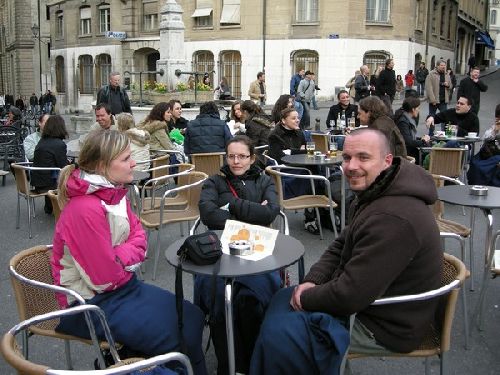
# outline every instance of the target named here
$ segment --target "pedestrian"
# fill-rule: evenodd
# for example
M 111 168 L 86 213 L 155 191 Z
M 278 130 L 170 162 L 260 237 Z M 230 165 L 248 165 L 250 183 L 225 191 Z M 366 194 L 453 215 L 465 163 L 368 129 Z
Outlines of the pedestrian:
M 357 76 L 354 84 L 355 90 L 355 99 L 354 97 L 356 103 L 365 97 L 370 96 L 371 90 L 373 90 L 375 86 L 371 86 L 369 76 L 368 78 L 369 73 L 369 69 L 367 65 L 360 66 L 360 75 Z
M 121 76 L 119 72 L 111 72 L 109 76 L 109 83 L 101 88 L 98 93 L 97 96 L 96 104 L 100 104 L 104 103 L 109 105 L 111 109 L 111 113 L 114 115 L 124 112 L 132 113 L 129 99 L 127 94 L 124 88 L 120 87 Z
M 310 107 L 312 99 L 314 95 L 315 88 L 315 84 L 313 79 L 314 75 L 314 72 L 306 71 L 304 79 L 300 83 L 298 87 L 297 94 L 300 99 L 302 105 L 304 109 L 302 117 L 300 121 L 300 127 L 302 130 L 310 128 Z
M 387 107 L 390 114 L 392 114 L 392 102 L 393 102 L 396 90 L 396 77 L 394 69 L 394 60 L 390 58 L 385 61 L 385 68 L 381 71 L 377 80 L 376 90 L 379 97 L 380 97 Z
M 33 94 L 30 97 L 30 107 L 33 114 L 35 114 L 37 109 L 38 103 L 38 99 L 35 93 L 31 93 Z
M 398 100 L 401 99 L 401 92 L 403 92 L 404 88 L 404 83 L 401 75 L 397 75 L 396 80 L 396 95 Z
M 470 75 L 471 71 L 476 65 L 476 59 L 474 54 L 471 54 L 468 60 L 468 73 L 466 74 Z
M 443 60 L 439 60 L 436 65 L 435 69 L 430 72 L 426 79 L 425 85 L 426 89 L 426 96 L 429 104 L 429 115 L 432 116 L 436 114 L 438 109 L 441 113 L 447 109 L 447 104 L 449 101 L 449 93 L 451 86 L 451 80 L 446 71 L 446 62 Z
M 349 89 L 349 94 L 350 96 L 354 101 L 356 92 L 355 87 L 355 82 L 357 77 L 361 74 L 360 70 L 356 70 L 355 73 L 355 75 L 350 79 L 349 79 L 345 85 L 346 88 Z
M 316 98 L 316 92 L 320 89 L 316 83 L 315 75 L 313 72 L 312 77 L 312 79 L 314 83 L 314 89 L 313 95 L 311 101 L 312 106 L 314 110 L 318 110 L 319 109 L 317 105 Z
M 260 106 L 264 106 L 266 102 L 266 90 L 265 77 L 265 73 L 259 71 L 257 75 L 257 80 L 253 81 L 250 85 L 248 92 L 250 99 Z
M 25 107 L 24 101 L 20 95 L 16 101 L 15 100 L 15 105 L 21 112 L 24 111 Z
M 413 88 L 414 83 L 415 79 L 415 75 L 413 74 L 413 70 L 409 70 L 407 74 L 405 76 L 405 82 L 406 90 L 412 90 Z
M 425 82 L 427 77 L 429 73 L 428 69 L 425 67 L 425 63 L 421 62 L 419 67 L 416 73 L 417 89 L 417 93 L 419 97 L 424 97 L 425 93 Z
M 479 79 L 480 71 L 479 67 L 473 67 L 470 72 L 469 76 L 466 77 L 461 80 L 457 93 L 457 99 L 462 96 L 467 97 L 472 100 L 472 111 L 477 115 L 480 109 L 480 96 L 481 92 L 485 92 L 488 90 L 488 86 L 481 80 Z
M 456 76 L 453 71 L 454 70 L 448 69 L 448 75 L 450 76 L 451 86 L 449 94 L 449 102 L 451 102 L 455 89 L 457 86 L 457 80 Z

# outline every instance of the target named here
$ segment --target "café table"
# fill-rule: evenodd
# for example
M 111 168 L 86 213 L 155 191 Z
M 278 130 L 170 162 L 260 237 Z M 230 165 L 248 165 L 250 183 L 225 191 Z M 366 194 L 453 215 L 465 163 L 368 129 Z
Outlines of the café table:
M 279 233 L 277 237 L 274 250 L 272 255 L 258 261 L 245 260 L 244 258 L 237 256 L 225 254 L 221 256 L 218 276 L 223 278 L 225 283 L 225 304 L 226 330 L 228 349 L 228 360 L 229 374 L 235 374 L 234 330 L 233 325 L 232 292 L 234 279 L 238 277 L 256 275 L 272 272 L 290 266 L 298 261 L 303 273 L 303 257 L 305 250 L 304 245 L 295 238 L 285 234 Z M 200 275 L 213 276 L 213 265 L 196 265 L 187 260 L 182 263 L 182 271 L 196 275 Z M 176 253 L 186 239 L 179 239 L 170 245 L 165 252 L 165 255 L 168 263 L 177 268 L 179 264 L 179 258 Z
M 471 155 L 475 155 L 475 143 L 480 142 L 483 140 L 479 137 L 455 137 L 437 136 L 433 136 L 430 140 L 441 142 L 456 141 L 462 144 L 470 145 L 471 147 Z
M 488 282 L 490 278 L 491 254 L 494 250 L 493 238 L 494 222 L 494 217 L 491 210 L 500 208 L 500 188 L 488 186 L 488 191 L 486 196 L 479 196 L 470 194 L 471 185 L 451 185 L 442 187 L 438 189 L 438 199 L 447 203 L 469 207 L 478 208 L 482 211 L 487 220 L 487 227 L 485 241 L 485 257 L 483 278 L 481 288 L 480 297 L 472 318 L 478 316 L 481 330 L 482 318 L 482 307 Z M 471 277 L 474 277 L 473 266 L 474 262 L 471 258 Z M 474 226 L 472 221 L 471 226 Z M 471 221 L 474 220 L 472 216 Z
M 318 158 L 314 156 L 309 156 L 306 154 L 298 154 L 286 155 L 282 158 L 282 162 L 286 164 L 291 166 L 308 167 L 316 166 L 317 167 L 325 167 L 326 172 L 325 173 L 326 178 L 330 178 L 330 167 L 336 165 L 340 165 L 342 162 L 342 152 L 337 150 L 337 156 L 330 158 Z M 341 229 L 344 229 L 345 225 L 345 213 L 346 209 L 345 196 L 345 177 L 343 172 L 341 178 Z

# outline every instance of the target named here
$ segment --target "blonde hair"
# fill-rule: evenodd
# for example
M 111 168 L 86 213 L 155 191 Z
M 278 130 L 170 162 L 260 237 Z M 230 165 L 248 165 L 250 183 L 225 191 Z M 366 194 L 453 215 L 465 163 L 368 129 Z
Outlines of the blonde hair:
M 130 144 L 129 138 L 124 134 L 116 130 L 109 130 L 99 129 L 93 131 L 88 134 L 81 148 L 78 160 L 78 165 L 79 169 L 91 174 L 101 174 L 108 179 L 108 170 L 112 161 L 125 151 Z M 58 200 L 61 207 L 64 207 L 68 200 L 66 184 L 70 175 L 75 169 L 75 165 L 67 165 L 60 173 L 58 184 Z
M 117 127 L 120 132 L 124 132 L 127 130 L 135 127 L 135 121 L 133 115 L 129 113 L 124 112 L 117 115 L 116 118 L 117 123 Z

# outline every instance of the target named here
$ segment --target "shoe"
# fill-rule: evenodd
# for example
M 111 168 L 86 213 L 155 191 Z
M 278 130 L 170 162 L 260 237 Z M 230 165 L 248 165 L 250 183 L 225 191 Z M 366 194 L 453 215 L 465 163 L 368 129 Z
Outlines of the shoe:
M 304 224 L 305 229 L 312 234 L 318 234 L 320 233 L 319 228 L 317 224 L 316 220 L 312 221 L 306 222 Z

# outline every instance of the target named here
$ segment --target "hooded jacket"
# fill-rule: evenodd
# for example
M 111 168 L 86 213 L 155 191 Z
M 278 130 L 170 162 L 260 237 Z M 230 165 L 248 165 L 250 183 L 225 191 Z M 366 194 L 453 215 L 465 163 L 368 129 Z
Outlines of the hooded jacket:
M 263 114 L 256 114 L 251 117 L 245 122 L 246 135 L 253 141 L 255 146 L 268 145 L 268 140 L 269 134 L 272 128 L 272 121 L 267 115 Z
M 252 224 L 267 226 L 271 224 L 279 212 L 279 204 L 275 186 L 270 176 L 261 173 L 262 171 L 257 166 L 252 165 L 248 171 L 241 176 L 236 176 L 232 174 L 228 165 L 224 165 L 221 169 L 222 175 L 215 175 L 208 178 L 203 185 L 199 203 L 200 217 L 203 223 L 210 229 L 218 230 L 224 228 L 226 220 L 233 219 Z M 232 186 L 237 194 L 237 197 L 232 193 L 229 184 Z M 266 205 L 261 204 L 264 200 L 268 200 Z M 224 207 L 228 205 L 227 209 L 222 207 Z
M 134 274 L 124 268 L 144 261 L 147 246 L 145 233 L 138 219 L 132 211 L 129 203 L 126 199 L 127 188 L 113 186 L 102 176 L 88 174 L 76 168 L 71 174 L 66 185 L 69 201 L 63 210 L 55 228 L 53 243 L 53 253 L 51 258 L 52 272 L 55 284 L 74 290 L 88 300 L 95 295 L 118 289 L 129 281 Z M 63 295 L 57 295 L 60 306 L 65 307 L 74 301 Z
M 357 313 L 357 317 L 374 335 L 377 341 L 390 350 L 398 352 L 410 352 L 419 346 L 430 323 L 434 321 L 438 299 L 416 302 L 375 306 L 370 306 L 377 298 L 419 293 L 438 288 L 441 282 L 443 258 L 438 227 L 429 206 L 437 200 L 437 191 L 432 177 L 420 167 L 400 158 L 395 158 L 391 167 L 381 173 L 368 189 L 358 194 L 352 204 L 349 214 L 349 224 L 329 247 L 316 264 L 312 266 L 304 281 L 318 285 L 303 292 L 300 300 L 304 310 L 324 312 L 336 316 L 344 316 Z
M 135 128 L 131 128 L 124 132 L 130 140 L 131 156 L 134 161 L 145 161 L 150 159 L 150 134 L 146 131 L 141 129 Z M 137 164 L 134 168 L 134 170 L 144 170 L 149 169 L 151 163 L 143 163 Z
M 145 119 L 137 125 L 137 128 L 147 131 L 150 135 L 150 151 L 165 150 L 170 150 L 174 149 L 173 145 L 168 135 L 168 124 L 164 121 L 154 120 L 150 121 Z
M 292 155 L 293 154 L 307 153 L 305 149 L 301 149 L 302 146 L 305 146 L 306 142 L 304 134 L 301 130 L 293 130 L 285 128 L 280 122 L 269 135 L 269 151 L 268 155 L 276 160 L 281 165 L 281 159 L 285 154 L 282 150 L 290 150 Z

